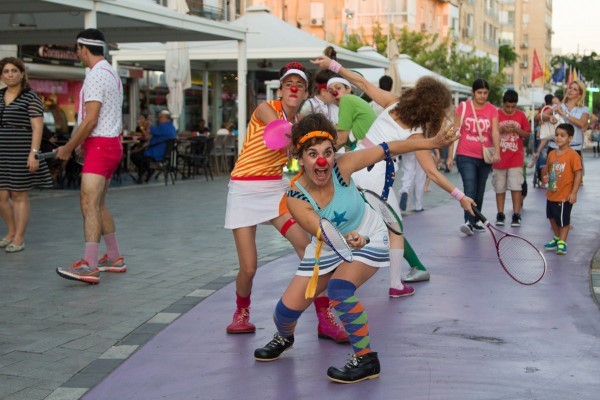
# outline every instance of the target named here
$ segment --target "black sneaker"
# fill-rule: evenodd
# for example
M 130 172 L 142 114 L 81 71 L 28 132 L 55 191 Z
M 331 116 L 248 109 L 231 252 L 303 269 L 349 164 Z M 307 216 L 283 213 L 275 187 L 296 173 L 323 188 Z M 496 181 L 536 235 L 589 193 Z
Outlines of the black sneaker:
M 467 222 L 464 223 L 464 224 L 460 226 L 460 231 L 466 235 L 468 236 L 472 236 L 474 234 L 473 231 L 473 225 Z
M 476 224 L 473 225 L 473 230 L 476 232 L 486 232 L 486 229 L 484 225 L 481 221 L 477 221 Z
M 330 380 L 340 383 L 354 383 L 369 379 L 379 378 L 380 372 L 380 364 L 376 352 L 372 352 L 361 356 L 356 356 L 353 354 L 344 367 L 340 369 L 333 367 L 328 368 L 327 375 Z
M 500 226 L 504 226 L 505 224 L 505 220 L 506 218 L 504 213 L 502 212 L 498 212 L 496 218 L 496 220 L 495 225 Z
M 512 217 L 511 227 L 520 227 L 521 225 L 521 218 L 520 214 L 516 213 L 515 212 Z
M 257 361 L 270 361 L 277 360 L 283 352 L 287 350 L 293 346 L 294 340 L 294 336 L 282 337 L 279 333 L 275 333 L 273 339 L 263 347 L 255 350 L 254 356 Z

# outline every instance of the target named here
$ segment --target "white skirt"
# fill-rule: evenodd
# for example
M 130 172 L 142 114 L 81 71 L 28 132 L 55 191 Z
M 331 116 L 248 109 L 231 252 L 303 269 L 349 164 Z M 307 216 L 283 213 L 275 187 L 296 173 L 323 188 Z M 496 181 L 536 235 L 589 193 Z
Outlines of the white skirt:
M 233 229 L 254 226 L 263 223 L 267 223 L 280 215 L 279 205 L 289 186 L 289 180 L 285 178 L 279 180 L 260 180 L 254 181 L 230 180 L 229 185 L 225 218 L 225 229 Z
M 389 267 L 390 262 L 389 255 L 389 236 L 387 228 L 377 213 L 367 206 L 360 225 L 356 230 L 359 234 L 370 237 L 370 243 L 360 249 L 352 249 L 353 261 L 359 261 L 372 267 L 380 268 L 383 267 Z M 333 271 L 344 261 L 324 243 L 322 248 L 319 266 L 319 275 L 324 275 Z M 316 261 L 315 252 L 317 242 L 314 236 L 305 250 L 305 255 L 295 275 L 304 276 L 311 276 Z

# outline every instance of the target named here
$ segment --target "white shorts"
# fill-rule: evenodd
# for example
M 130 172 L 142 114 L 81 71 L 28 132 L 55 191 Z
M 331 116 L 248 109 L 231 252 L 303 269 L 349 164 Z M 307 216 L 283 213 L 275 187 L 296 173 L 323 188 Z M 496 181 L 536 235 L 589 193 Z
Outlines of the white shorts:
M 233 229 L 254 226 L 263 223 L 267 223 L 280 215 L 280 204 L 289 187 L 289 180 L 285 178 L 280 180 L 249 181 L 237 180 L 230 180 L 229 185 L 225 218 L 225 229 Z
M 505 193 L 507 190 L 512 191 L 521 191 L 524 180 L 522 167 L 512 167 L 514 168 L 502 169 L 494 169 L 492 175 L 492 183 L 495 193 Z
M 360 249 L 352 249 L 353 260 L 358 261 L 375 268 L 389 267 L 389 236 L 387 228 L 377 213 L 367 206 L 360 225 L 356 230 L 359 234 L 369 237 L 370 243 Z M 319 275 L 323 275 L 332 272 L 344 261 L 325 244 L 324 244 L 321 251 Z M 305 250 L 305 255 L 295 275 L 304 276 L 312 276 L 313 270 L 316 260 L 315 255 L 316 241 L 314 236 Z

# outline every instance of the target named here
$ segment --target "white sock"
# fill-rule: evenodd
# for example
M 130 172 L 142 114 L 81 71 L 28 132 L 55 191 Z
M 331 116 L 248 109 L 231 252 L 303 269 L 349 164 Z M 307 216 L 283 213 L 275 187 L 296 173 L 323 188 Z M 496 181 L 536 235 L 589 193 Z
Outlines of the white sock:
M 390 279 L 390 287 L 395 289 L 402 290 L 404 287 L 402 283 L 401 278 L 404 249 L 390 249 L 390 265 L 389 269 Z

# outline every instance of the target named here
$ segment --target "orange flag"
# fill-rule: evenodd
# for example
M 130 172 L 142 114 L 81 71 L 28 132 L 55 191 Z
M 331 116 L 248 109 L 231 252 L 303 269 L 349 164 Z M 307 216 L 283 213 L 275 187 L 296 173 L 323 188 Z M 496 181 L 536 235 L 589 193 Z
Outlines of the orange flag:
M 535 49 L 534 49 L 533 53 L 533 57 L 532 74 L 531 79 L 532 83 L 537 79 L 541 77 L 543 77 L 543 72 L 537 53 Z
M 573 80 L 573 67 L 571 66 L 569 66 L 569 72 L 567 76 L 567 80 L 566 84 L 567 88 Z

